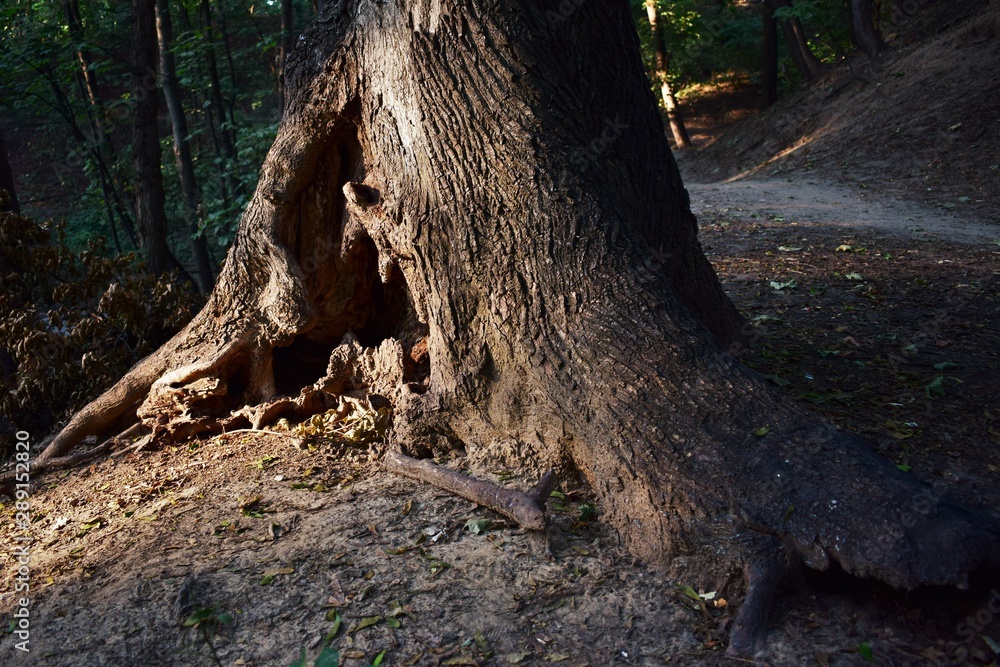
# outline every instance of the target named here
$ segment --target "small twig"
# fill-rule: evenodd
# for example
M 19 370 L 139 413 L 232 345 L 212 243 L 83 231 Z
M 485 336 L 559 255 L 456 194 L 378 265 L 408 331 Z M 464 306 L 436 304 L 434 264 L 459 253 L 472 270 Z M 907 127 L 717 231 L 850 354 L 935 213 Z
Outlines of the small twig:
M 509 517 L 527 530 L 545 530 L 544 501 L 557 483 L 556 474 L 551 470 L 545 473 L 533 490 L 527 493 L 501 487 L 489 482 L 468 477 L 460 473 L 434 464 L 428 460 L 411 458 L 396 451 L 389 451 L 384 458 L 385 465 L 394 472 L 438 487 Z

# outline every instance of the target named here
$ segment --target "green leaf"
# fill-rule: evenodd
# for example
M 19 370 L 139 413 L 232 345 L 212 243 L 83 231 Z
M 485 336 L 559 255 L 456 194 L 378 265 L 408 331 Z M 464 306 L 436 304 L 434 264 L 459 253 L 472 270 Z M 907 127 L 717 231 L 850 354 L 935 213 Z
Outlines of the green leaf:
M 871 647 L 868 642 L 862 642 L 857 645 L 856 649 L 858 654 L 865 660 L 869 662 L 874 662 L 873 652 Z
M 386 650 L 381 651 L 371 663 L 371 667 L 379 667 L 383 661 L 386 651 Z
M 770 281 L 770 285 L 774 290 L 780 291 L 786 289 L 793 289 L 797 287 L 797 282 L 794 278 L 786 282 Z
M 213 613 L 213 609 L 200 609 L 189 616 L 183 623 L 183 627 L 197 627 L 202 622 L 211 616 Z
M 764 436 L 770 432 L 771 428 L 768 424 L 757 429 L 752 432 L 753 435 L 759 438 Z
M 911 466 L 903 464 L 896 464 L 898 465 L 896 467 L 900 470 L 904 472 L 910 472 L 911 468 Z
M 960 367 L 959 364 L 950 361 L 946 361 L 933 365 L 934 369 L 940 371 L 945 371 L 958 368 Z
M 684 595 L 695 601 L 700 603 L 704 601 L 702 599 L 699 595 L 691 586 L 685 585 L 680 585 L 678 588 Z
M 330 647 L 324 647 L 314 663 L 315 667 L 338 667 L 340 660 L 340 655 L 337 649 Z
M 555 498 L 562 500 L 566 500 L 566 495 L 561 492 L 557 490 L 554 490 L 550 492 L 550 497 Z
M 850 273 L 846 273 L 844 277 L 849 280 L 859 281 L 863 280 L 862 274 L 855 272 Z
M 585 522 L 589 520 L 595 516 L 596 512 L 596 508 L 593 504 L 585 503 L 579 506 L 579 522 Z
M 374 625 L 380 622 L 383 617 L 379 615 L 373 616 L 364 618 L 360 621 L 358 625 L 353 631 L 356 632 L 363 629 Z
M 469 519 L 463 527 L 475 535 L 479 535 L 485 533 L 493 527 L 493 522 L 489 519 L 484 518 L 480 519 Z
M 932 398 L 942 396 L 945 394 L 944 387 L 944 376 L 938 375 L 925 387 L 925 392 L 927 396 Z
M 338 611 L 334 609 L 327 613 L 326 618 L 327 621 L 332 621 L 333 624 L 330 630 L 324 638 L 323 645 L 329 645 L 338 633 L 342 625 L 342 618 Z
M 397 629 L 402 625 L 398 619 L 390 617 L 388 617 L 384 620 L 387 626 L 394 629 Z

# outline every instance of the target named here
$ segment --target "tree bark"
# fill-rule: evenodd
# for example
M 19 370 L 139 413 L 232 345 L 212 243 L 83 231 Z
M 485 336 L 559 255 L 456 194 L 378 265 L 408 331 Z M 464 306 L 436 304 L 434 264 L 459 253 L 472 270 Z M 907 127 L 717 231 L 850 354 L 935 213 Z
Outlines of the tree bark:
M 200 7 L 200 15 L 204 37 L 205 52 L 205 60 L 209 77 L 209 112 L 217 121 L 217 127 L 222 153 L 230 163 L 236 161 L 235 134 L 234 119 L 227 114 L 225 100 L 222 91 L 221 79 L 219 74 L 215 49 L 216 38 L 213 24 L 210 0 L 201 0 Z
M 669 58 L 663 33 L 659 24 L 656 0 L 645 0 L 645 7 L 652 34 L 656 60 L 655 76 L 660 85 L 662 98 L 666 109 L 669 123 L 676 147 L 680 149 L 686 149 L 692 146 L 678 103 L 670 85 L 668 76 Z
M 779 60 L 777 26 L 772 3 L 766 1 L 762 3 L 762 26 L 763 30 L 761 76 L 761 108 L 768 108 L 778 101 L 778 72 Z
M 7 212 L 20 213 L 20 209 L 17 197 L 13 172 L 9 160 L 7 144 L 6 144 L 2 127 L 0 127 L 0 212 Z
M 87 99 L 92 109 L 88 112 L 94 132 L 94 143 L 105 144 L 105 133 L 103 125 L 103 103 L 92 58 L 82 43 L 84 37 L 81 16 L 77 0 L 64 0 L 63 5 L 71 38 L 75 41 L 74 51 L 80 66 L 80 75 L 83 80 Z
M 140 418 L 160 441 L 263 424 L 284 412 L 299 415 L 328 408 L 338 395 L 363 393 L 393 406 L 392 442 L 410 454 L 462 445 L 471 465 L 580 473 L 594 488 L 603 517 L 637 556 L 708 590 L 742 571 L 745 601 L 734 622 L 730 650 L 740 655 L 760 652 L 768 603 L 790 559 L 823 571 L 836 562 L 848 572 L 908 589 L 925 584 L 967 586 L 970 571 L 998 560 L 1000 524 L 993 514 L 959 505 L 903 473 L 859 441 L 779 395 L 726 351 L 739 345 L 742 322 L 701 251 L 689 202 L 649 93 L 627 2 L 581 3 L 570 16 L 529 0 L 457 1 L 445 11 L 432 0 L 338 1 L 303 36 L 288 62 L 286 113 L 209 304 L 186 329 L 71 420 L 42 456 L 61 456 L 84 437 Z
M 781 21 L 782 26 L 790 52 L 797 68 L 805 81 L 811 81 L 821 78 L 825 71 L 822 63 L 812 52 L 801 24 L 795 17 Z M 772 4 L 774 9 L 792 7 L 792 0 L 765 0 Z
M 846 0 L 848 15 L 850 37 L 856 46 L 868 55 L 871 60 L 877 60 L 879 56 L 886 47 L 885 43 L 875 23 L 872 4 L 874 0 Z
M 158 123 L 158 96 L 156 86 L 157 42 L 155 16 L 155 0 L 133 0 L 132 68 L 131 73 L 132 91 L 135 102 L 133 117 L 133 160 L 135 175 L 135 216 L 139 246 L 148 271 L 154 275 L 179 267 L 167 244 L 167 221 L 164 209 L 165 197 L 162 179 Z
M 291 0 L 280 0 L 280 27 L 281 35 L 278 53 L 278 77 L 279 111 L 283 114 L 286 102 L 286 87 L 285 76 L 287 64 L 287 60 L 293 45 L 293 13 Z
M 171 121 L 175 156 L 190 233 L 190 241 L 194 266 L 192 275 L 200 292 L 206 293 L 211 290 L 214 280 L 206 239 L 200 228 L 199 222 L 201 215 L 199 190 L 196 179 L 181 91 L 177 78 L 175 61 L 172 49 L 173 34 L 168 0 L 156 0 L 156 17 L 163 91 Z

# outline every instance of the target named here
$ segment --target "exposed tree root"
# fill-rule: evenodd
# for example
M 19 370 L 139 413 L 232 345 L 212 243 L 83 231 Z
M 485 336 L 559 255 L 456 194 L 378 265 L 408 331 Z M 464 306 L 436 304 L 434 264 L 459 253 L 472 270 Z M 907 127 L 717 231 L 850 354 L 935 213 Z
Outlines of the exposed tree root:
M 135 424 L 118 435 L 108 439 L 92 448 L 72 455 L 44 459 L 40 458 L 33 461 L 30 467 L 32 483 L 36 483 L 41 476 L 48 473 L 78 466 L 111 452 L 111 457 L 115 457 L 137 450 L 145 441 L 141 440 L 123 449 L 112 451 L 116 445 L 120 444 L 125 440 L 142 434 L 143 428 L 141 424 Z M 13 498 L 16 489 L 17 473 L 16 469 L 0 474 L 0 495 L 6 495 Z
M 396 451 L 389 451 L 384 458 L 385 465 L 391 471 L 438 487 L 504 515 L 518 523 L 521 527 L 531 530 L 544 530 L 546 526 L 544 511 L 545 500 L 558 483 L 557 475 L 551 470 L 545 473 L 533 489 L 527 493 L 498 486 L 492 483 L 472 478 L 453 470 L 436 465 L 426 460 L 412 458 Z

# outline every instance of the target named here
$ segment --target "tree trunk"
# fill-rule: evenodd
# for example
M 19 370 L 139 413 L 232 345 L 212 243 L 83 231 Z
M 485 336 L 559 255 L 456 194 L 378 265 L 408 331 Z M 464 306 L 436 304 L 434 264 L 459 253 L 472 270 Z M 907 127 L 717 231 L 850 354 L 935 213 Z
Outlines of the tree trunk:
M 852 40 L 857 47 L 866 53 L 871 60 L 877 60 L 879 56 L 886 46 L 875 24 L 872 5 L 874 0 L 847 0 L 849 31 Z
M 135 175 L 135 216 L 139 246 L 148 271 L 153 274 L 163 273 L 179 265 L 167 246 L 167 221 L 164 209 L 165 196 L 162 179 L 158 123 L 158 98 L 156 86 L 157 42 L 155 16 L 155 0 L 133 0 L 132 69 L 132 91 L 135 101 L 133 121 L 133 159 Z
M 578 472 L 594 487 L 604 520 L 616 528 L 633 553 L 710 591 L 740 570 L 746 581 L 744 603 L 734 622 L 730 651 L 746 654 L 759 649 L 769 600 L 789 558 L 822 570 L 836 562 L 848 572 L 908 589 L 922 584 L 967 585 L 968 572 L 997 558 L 1000 524 L 991 514 L 958 505 L 903 473 L 857 440 L 779 395 L 726 351 L 740 343 L 741 321 L 701 251 L 689 202 L 648 90 L 627 2 L 581 3 L 569 17 L 529 0 L 456 1 L 447 12 L 428 0 L 338 0 L 303 36 L 289 61 L 286 113 L 215 289 L 204 309 L 187 328 L 74 418 L 43 453 L 45 459 L 63 454 L 84 437 L 141 420 L 161 441 L 268 422 L 283 413 L 303 415 L 326 409 L 345 391 L 364 391 L 393 407 L 392 442 L 413 454 L 461 444 L 472 465 Z
M 820 78 L 824 73 L 824 68 L 822 63 L 812 52 L 801 24 L 795 17 L 781 21 L 782 26 L 790 52 L 797 68 L 805 81 L 810 81 Z M 775 9 L 793 6 L 791 0 L 768 0 Z
M 63 0 L 63 5 L 70 35 L 76 43 L 74 47 L 76 57 L 80 65 L 80 74 L 83 80 L 87 99 L 93 111 L 88 110 L 94 132 L 93 141 L 98 144 L 105 144 L 105 133 L 103 125 L 103 104 L 92 59 L 87 49 L 83 47 L 82 42 L 84 37 L 81 17 L 77 0 Z
M 669 123 L 676 147 L 680 149 L 686 149 L 692 146 L 686 127 L 675 96 L 669 83 L 668 73 L 669 59 L 664 36 L 659 24 L 656 0 L 645 0 L 645 7 L 651 30 L 656 59 L 656 78 L 660 84 L 662 97 L 667 113 Z
M 8 149 L 6 144 L 2 127 L 0 127 L 0 212 L 9 212 L 20 213 L 20 209 L 16 193 L 13 171 L 10 165 L 8 154 Z
M 762 44 L 761 86 L 761 108 L 768 108 L 777 102 L 778 96 L 778 72 L 779 60 L 777 24 L 774 14 L 774 8 L 771 2 L 762 2 L 763 37 Z
M 213 275 L 206 239 L 200 228 L 199 221 L 201 217 L 199 189 L 197 185 L 181 91 L 176 74 L 175 60 L 172 50 L 173 35 L 168 0 L 156 0 L 157 29 L 163 90 L 170 116 L 174 143 L 174 151 L 190 232 L 190 239 L 194 268 L 192 275 L 200 292 L 206 293 L 212 289 Z
M 288 58 L 293 45 L 293 16 L 291 0 L 280 0 L 280 27 L 281 35 L 278 53 L 278 77 L 279 111 L 283 114 L 286 102 L 286 83 L 285 78 Z
M 209 0 L 201 0 L 200 11 L 205 47 L 205 60 L 209 76 L 209 112 L 218 122 L 217 126 L 222 153 L 231 164 L 236 159 L 234 118 L 227 116 L 225 100 L 222 91 L 221 80 L 219 74 L 215 49 L 216 36 L 213 26 L 211 5 Z

